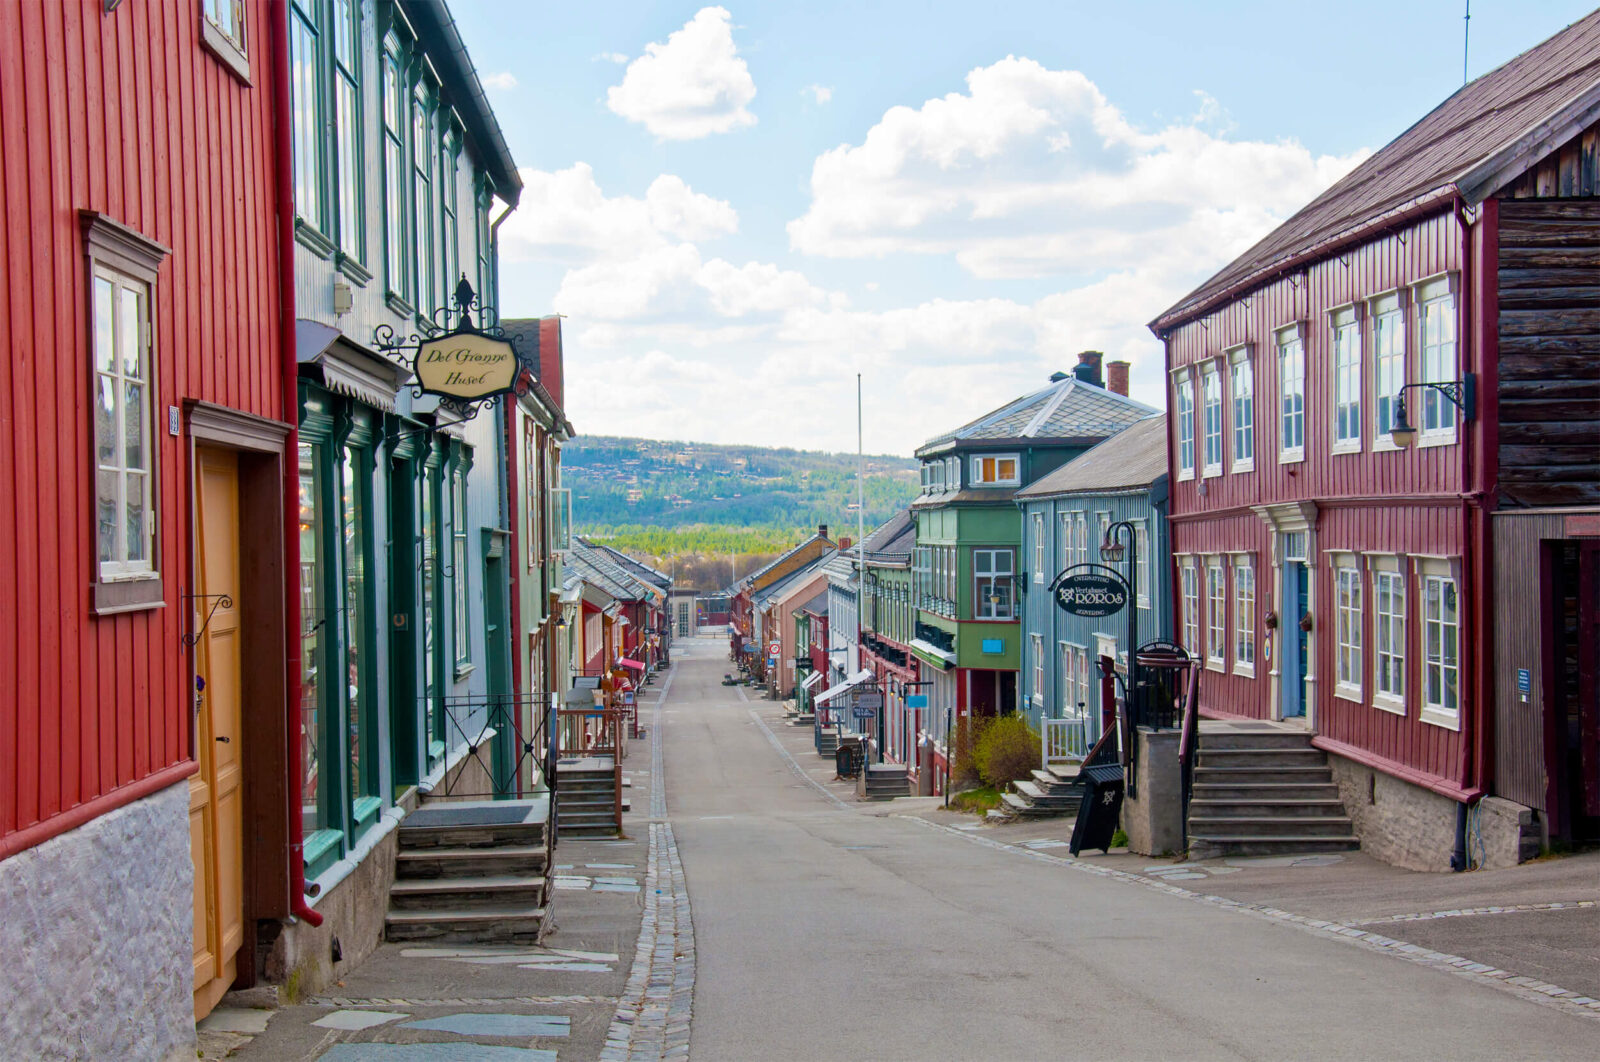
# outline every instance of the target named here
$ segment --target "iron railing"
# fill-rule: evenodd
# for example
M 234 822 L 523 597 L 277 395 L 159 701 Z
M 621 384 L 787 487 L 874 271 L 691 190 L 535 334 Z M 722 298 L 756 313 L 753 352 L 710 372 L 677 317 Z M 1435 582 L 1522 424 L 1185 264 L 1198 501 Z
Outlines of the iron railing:
M 464 756 L 443 775 L 432 796 L 462 799 L 517 799 L 553 789 L 555 750 L 552 737 L 552 710 L 543 694 L 487 695 L 445 697 L 437 704 L 442 711 L 446 749 L 465 749 Z

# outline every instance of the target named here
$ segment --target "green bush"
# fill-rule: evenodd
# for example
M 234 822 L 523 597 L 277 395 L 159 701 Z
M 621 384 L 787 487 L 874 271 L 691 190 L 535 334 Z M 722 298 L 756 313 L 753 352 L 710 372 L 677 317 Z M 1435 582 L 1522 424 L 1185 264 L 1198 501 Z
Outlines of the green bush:
M 982 729 L 976 742 L 974 759 L 984 783 L 1003 790 L 1011 781 L 1029 778 L 1030 772 L 1041 767 L 1041 748 L 1039 735 L 1029 724 L 1025 717 L 1014 714 L 995 719 Z
M 953 737 L 954 752 L 950 779 L 952 793 L 978 786 L 981 781 L 981 774 L 976 757 L 976 746 L 989 721 L 984 719 L 962 718 L 955 721 Z

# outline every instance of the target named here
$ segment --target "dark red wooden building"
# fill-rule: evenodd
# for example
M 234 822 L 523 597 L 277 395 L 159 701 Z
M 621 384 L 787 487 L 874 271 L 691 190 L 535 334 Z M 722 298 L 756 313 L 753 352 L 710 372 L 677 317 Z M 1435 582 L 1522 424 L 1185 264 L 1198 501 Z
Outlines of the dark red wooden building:
M 1201 710 L 1208 715 L 1299 721 L 1328 754 L 1364 847 L 1401 864 L 1441 868 L 1462 856 L 1465 831 L 1523 830 L 1548 801 L 1533 783 L 1506 790 L 1521 807 L 1482 801 L 1562 752 L 1545 748 L 1544 723 L 1496 731 L 1496 716 L 1529 708 L 1509 702 L 1496 659 L 1497 616 L 1541 606 L 1533 594 L 1495 597 L 1493 515 L 1502 506 L 1594 504 L 1597 478 L 1597 241 L 1595 121 L 1600 95 L 1599 12 L 1467 85 L 1151 324 L 1165 345 L 1169 378 L 1170 470 L 1178 636 L 1204 663 Z M 1502 573 L 1502 584 L 1537 585 L 1531 570 Z M 1573 760 L 1590 771 L 1592 750 Z

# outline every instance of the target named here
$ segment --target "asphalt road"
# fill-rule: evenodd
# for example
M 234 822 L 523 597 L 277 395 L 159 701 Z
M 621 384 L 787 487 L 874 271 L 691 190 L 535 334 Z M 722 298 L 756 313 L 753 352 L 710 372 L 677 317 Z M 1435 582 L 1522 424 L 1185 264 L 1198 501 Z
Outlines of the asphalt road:
M 719 683 L 728 666 L 714 640 L 693 641 L 682 658 L 662 717 L 668 809 L 687 877 L 698 957 L 690 1050 L 695 1062 L 846 1059 L 1451 1059 L 1593 1059 L 1600 1055 L 1600 1025 L 1489 986 L 1253 916 L 1032 860 L 873 808 L 874 815 L 830 802 L 794 773 L 751 713 L 774 708 Z

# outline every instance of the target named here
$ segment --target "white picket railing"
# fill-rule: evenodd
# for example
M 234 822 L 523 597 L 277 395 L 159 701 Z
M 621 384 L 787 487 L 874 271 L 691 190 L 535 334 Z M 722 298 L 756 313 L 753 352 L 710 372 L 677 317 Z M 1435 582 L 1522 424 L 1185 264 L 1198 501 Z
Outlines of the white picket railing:
M 1080 716 L 1057 719 L 1046 719 L 1042 721 L 1041 739 L 1043 764 L 1047 767 L 1081 762 L 1087 755 L 1088 749 L 1086 719 Z

